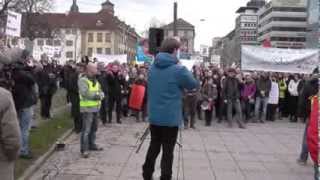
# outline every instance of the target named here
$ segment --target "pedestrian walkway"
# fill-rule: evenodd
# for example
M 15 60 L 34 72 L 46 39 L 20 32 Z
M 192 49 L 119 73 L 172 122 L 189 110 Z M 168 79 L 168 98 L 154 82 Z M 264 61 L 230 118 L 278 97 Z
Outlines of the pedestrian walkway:
M 304 125 L 299 123 L 291 123 L 280 121 L 274 123 L 260 124 L 250 124 L 246 130 L 235 128 L 231 129 L 227 128 L 225 124 L 214 124 L 214 127 L 203 127 L 203 121 L 199 121 L 196 130 L 182 130 L 182 137 L 179 141 L 183 146 L 183 157 L 179 159 L 185 163 L 180 163 L 179 180 L 183 180 L 183 173 L 185 176 L 185 180 L 311 180 L 313 177 L 313 167 L 311 161 L 305 166 L 300 166 L 295 163 L 300 149 Z M 112 125 L 112 127 L 103 127 L 101 126 L 97 134 L 97 141 L 104 149 L 104 151 L 92 153 L 89 159 L 82 159 L 79 152 L 79 135 L 73 134 L 67 141 L 67 148 L 63 151 L 57 152 L 30 178 L 33 180 L 52 179 L 63 180 L 141 180 L 141 169 L 149 143 L 149 139 L 144 143 L 139 154 L 135 153 L 138 139 L 144 131 L 146 124 L 140 123 L 134 123 L 134 120 L 127 120 L 121 125 Z M 177 179 L 178 155 L 178 145 L 176 149 L 173 180 Z M 159 162 L 159 157 L 156 171 L 154 175 L 156 180 L 158 180 L 160 175 Z

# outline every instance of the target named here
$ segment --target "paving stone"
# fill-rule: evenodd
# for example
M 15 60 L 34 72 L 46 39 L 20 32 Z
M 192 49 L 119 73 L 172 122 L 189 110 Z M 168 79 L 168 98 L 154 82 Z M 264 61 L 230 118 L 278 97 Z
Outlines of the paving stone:
M 178 174 L 180 179 L 182 179 L 182 170 L 184 169 L 186 180 L 302 180 L 313 179 L 313 167 L 311 163 L 306 166 L 301 166 L 296 163 L 301 144 L 304 128 L 304 124 L 293 124 L 286 121 L 280 121 L 272 123 L 260 124 L 249 124 L 248 129 L 244 130 L 236 128 L 228 129 L 225 124 L 214 124 L 213 127 L 204 127 L 204 122 L 197 122 L 197 130 L 187 129 L 182 132 L 183 137 L 182 141 L 184 166 L 182 166 L 182 161 L 178 162 L 179 149 L 176 145 L 173 168 L 173 176 L 175 180 Z M 47 179 L 67 180 L 141 180 L 142 168 L 150 140 L 150 136 L 146 138 L 145 142 L 142 146 L 139 154 L 134 153 L 137 147 L 137 139 L 141 136 L 145 129 L 146 125 L 142 123 L 136 123 L 131 119 L 125 119 L 123 124 L 119 125 L 112 124 L 110 127 L 99 127 L 97 138 L 97 143 L 105 150 L 101 152 L 93 152 L 89 159 L 82 159 L 79 152 L 80 144 L 80 136 L 74 134 L 66 140 L 67 146 L 66 151 L 55 152 L 35 174 L 31 179 L 34 180 L 42 180 L 44 175 L 47 175 Z M 160 153 L 155 167 L 154 180 L 159 180 L 161 170 L 160 165 L 161 153 Z M 179 174 L 177 168 L 180 167 Z

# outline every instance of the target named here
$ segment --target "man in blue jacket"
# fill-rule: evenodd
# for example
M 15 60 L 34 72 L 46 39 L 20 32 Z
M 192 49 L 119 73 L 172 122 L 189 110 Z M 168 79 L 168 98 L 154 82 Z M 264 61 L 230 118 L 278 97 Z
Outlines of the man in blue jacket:
M 145 162 L 143 166 L 143 176 L 144 180 L 152 180 L 156 158 L 160 152 L 161 146 L 163 153 L 161 163 L 161 176 L 160 180 L 172 180 L 172 169 L 174 150 L 178 134 L 178 130 L 183 121 L 182 112 L 182 101 L 183 89 L 192 90 L 198 88 L 199 84 L 188 70 L 184 67 L 180 65 L 176 56 L 179 48 L 180 48 L 180 43 L 175 39 L 171 38 L 164 41 L 161 46 L 160 53 L 156 56 L 155 61 L 149 72 L 148 85 L 148 104 L 151 139 L 150 145 L 147 153 Z

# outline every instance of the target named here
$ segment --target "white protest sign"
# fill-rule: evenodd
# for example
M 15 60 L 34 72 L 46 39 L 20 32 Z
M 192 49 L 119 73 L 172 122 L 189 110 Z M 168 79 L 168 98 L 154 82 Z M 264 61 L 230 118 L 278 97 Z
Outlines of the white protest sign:
M 265 48 L 257 46 L 242 46 L 241 57 L 241 66 L 242 70 L 257 71 L 279 72 L 290 73 L 298 73 L 309 74 L 320 64 L 318 50 L 314 49 L 291 49 L 269 48 Z
M 98 62 L 102 62 L 106 64 L 109 64 L 115 62 L 113 61 L 117 61 L 121 64 L 127 63 L 127 56 L 126 54 L 116 55 L 107 55 L 101 54 L 97 54 L 92 57 L 97 58 Z
M 7 22 L 5 32 L 6 35 L 11 36 L 20 37 L 21 33 L 21 18 L 22 18 L 21 14 L 12 11 L 8 11 L 7 20 Z
M 45 54 L 47 57 L 51 58 L 60 57 L 61 55 L 62 50 L 61 47 L 47 46 L 46 44 L 45 46 L 37 47 L 39 48 L 34 48 L 33 53 L 33 57 L 38 59 L 42 58 L 40 57 Z
M 181 65 L 185 66 L 188 70 L 192 71 L 193 66 L 197 64 L 197 60 L 187 60 L 181 59 L 179 60 L 181 64 Z

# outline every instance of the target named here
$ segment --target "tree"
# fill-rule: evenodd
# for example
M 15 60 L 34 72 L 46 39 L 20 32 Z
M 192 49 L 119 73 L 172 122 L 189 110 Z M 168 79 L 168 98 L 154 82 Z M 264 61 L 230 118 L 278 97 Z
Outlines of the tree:
M 37 13 L 35 12 L 42 13 L 49 12 L 53 7 L 53 0 L 18 0 L 22 3 L 17 4 L 19 5 L 20 12 L 31 13 Z
M 0 16 L 4 14 L 8 10 L 12 10 L 16 12 L 25 13 L 33 13 L 37 12 L 42 13 L 50 11 L 53 7 L 53 0 L 0 0 Z

